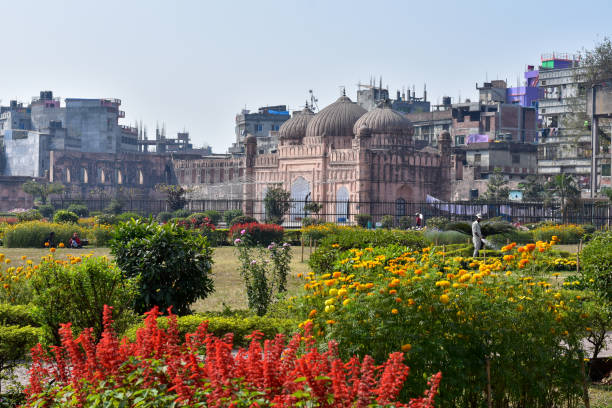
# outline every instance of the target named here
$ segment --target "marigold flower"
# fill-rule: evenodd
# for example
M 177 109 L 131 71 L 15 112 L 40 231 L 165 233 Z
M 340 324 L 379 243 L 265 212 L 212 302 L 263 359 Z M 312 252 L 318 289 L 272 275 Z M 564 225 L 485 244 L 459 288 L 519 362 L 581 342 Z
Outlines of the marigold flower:
M 56 250 L 56 248 L 50 248 L 50 252 L 54 253 Z
M 439 299 L 441 303 L 446 304 L 448 304 L 450 300 L 449 296 L 446 294 L 442 294 Z
M 408 344 L 405 344 L 401 346 L 401 350 L 404 352 L 406 352 L 410 351 L 412 347 L 411 344 L 407 343 Z
M 63 242 L 60 242 L 58 246 L 60 248 L 64 248 L 65 246 Z
M 397 314 L 399 313 L 398 309 L 395 309 L 395 308 L 391 310 L 392 315 L 393 314 Z

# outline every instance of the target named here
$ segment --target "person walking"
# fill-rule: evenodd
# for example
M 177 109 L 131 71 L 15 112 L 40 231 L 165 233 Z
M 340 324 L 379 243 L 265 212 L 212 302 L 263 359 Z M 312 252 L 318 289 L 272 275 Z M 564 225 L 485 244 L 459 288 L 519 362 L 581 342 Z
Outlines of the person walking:
M 484 244 L 480 224 L 481 219 L 482 221 L 482 216 L 479 212 L 476 216 L 476 220 L 472 224 L 472 237 L 474 248 L 473 257 L 478 257 L 480 249 L 482 248 Z

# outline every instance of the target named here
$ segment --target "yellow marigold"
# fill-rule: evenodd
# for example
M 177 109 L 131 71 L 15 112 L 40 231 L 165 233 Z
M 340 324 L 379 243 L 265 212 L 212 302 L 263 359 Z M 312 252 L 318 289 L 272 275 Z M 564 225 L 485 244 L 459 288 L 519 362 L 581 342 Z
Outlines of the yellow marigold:
M 448 304 L 450 300 L 449 296 L 446 294 L 442 294 L 439 298 L 440 302 L 444 304 Z
M 60 242 L 58 246 L 60 248 L 64 248 L 65 246 L 63 242 Z
M 336 323 L 336 321 L 334 320 L 330 320 L 332 319 L 326 321 L 326 323 L 330 325 L 332 325 Z
M 401 351 L 406 352 L 410 351 L 412 347 L 411 344 L 408 343 L 401 346 Z
M 392 315 L 393 314 L 397 314 L 399 313 L 398 309 L 395 309 L 395 308 L 391 310 Z
M 344 300 L 343 303 L 344 306 L 348 305 L 349 301 L 350 303 L 350 298 L 348 298 Z
M 334 278 L 338 278 L 342 276 L 342 273 L 338 271 L 337 271 L 333 273 L 332 277 Z
M 329 295 L 332 296 L 336 296 L 338 294 L 338 290 L 334 288 L 333 288 L 329 290 Z
M 332 248 L 339 248 L 339 244 L 332 244 Z
M 26 260 L 27 258 L 24 254 L 22 257 L 21 255 L 21 260 Z
M 50 248 L 50 252 L 54 253 L 56 250 L 56 248 Z
M 504 261 L 508 262 L 514 259 L 514 255 L 504 255 L 503 258 Z
M 313 318 L 316 315 L 317 311 L 316 309 L 312 309 L 309 313 L 309 318 Z
M 446 280 L 440 280 L 442 281 L 437 281 L 435 284 L 435 286 L 440 287 L 444 287 L 442 288 L 448 287 L 450 286 L 450 282 Z
M 345 296 L 348 292 L 345 288 L 341 288 L 343 289 L 338 290 L 338 296 Z

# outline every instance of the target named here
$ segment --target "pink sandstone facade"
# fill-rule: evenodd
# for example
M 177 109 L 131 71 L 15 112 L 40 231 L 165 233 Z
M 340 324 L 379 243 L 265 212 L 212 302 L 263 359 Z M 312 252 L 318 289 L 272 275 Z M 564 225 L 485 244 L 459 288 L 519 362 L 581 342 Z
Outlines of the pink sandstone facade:
M 413 126 L 406 116 L 384 103 L 369 113 L 345 96 L 341 96 L 337 101 L 315 114 L 307 108 L 300 112 L 294 112 L 294 116 L 279 128 L 280 142 L 276 153 L 257 155 L 257 140 L 253 135 L 246 138 L 246 156 L 239 158 L 211 158 L 175 161 L 175 172 L 179 183 L 204 194 L 195 194 L 192 198 L 233 198 L 243 200 L 246 214 L 264 215 L 263 200 L 269 187 L 279 186 L 290 192 L 298 213 L 305 202 L 313 201 L 323 205 L 322 214 L 328 214 L 327 221 L 341 219 L 352 220 L 355 213 L 374 213 L 373 206 L 380 202 L 397 203 L 394 216 L 405 216 L 406 203 L 424 201 L 427 194 L 449 200 L 451 191 L 451 165 L 450 136 L 447 131 L 441 134 L 437 149 L 429 147 L 417 151 L 413 142 Z M 213 195 L 204 193 L 204 187 L 210 194 L 211 180 L 222 187 Z

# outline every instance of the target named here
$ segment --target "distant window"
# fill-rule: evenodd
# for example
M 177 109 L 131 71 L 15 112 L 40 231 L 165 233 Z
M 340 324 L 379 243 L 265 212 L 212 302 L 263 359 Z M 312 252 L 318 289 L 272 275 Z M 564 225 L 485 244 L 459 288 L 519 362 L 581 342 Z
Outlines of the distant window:
M 406 216 L 406 200 L 405 200 L 402 198 L 398 198 L 396 201 L 396 216 Z
M 258 132 L 262 132 L 263 130 L 263 125 L 261 124 L 256 124 L 255 127 L 255 131 Z
M 602 164 L 602 170 L 601 175 L 604 176 L 610 176 L 611 174 L 611 165 L 609 164 Z
M 512 154 L 512 162 L 513 164 L 517 164 L 520 163 L 520 155 L 518 154 Z
M 474 157 L 474 162 L 476 163 L 480 163 L 481 161 L 481 154 L 475 154 Z
M 455 138 L 455 145 L 462 145 L 464 144 L 465 136 L 463 135 L 456 135 Z

